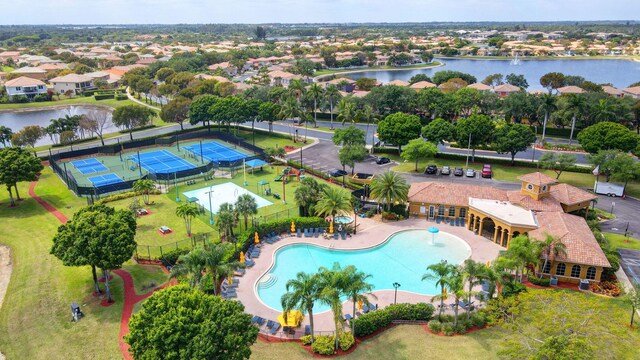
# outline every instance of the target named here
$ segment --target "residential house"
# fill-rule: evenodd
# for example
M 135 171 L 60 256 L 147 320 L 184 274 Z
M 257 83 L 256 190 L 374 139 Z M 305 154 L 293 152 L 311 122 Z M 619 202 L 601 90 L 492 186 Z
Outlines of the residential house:
M 269 77 L 271 80 L 271 86 L 283 85 L 281 86 L 288 87 L 292 80 L 296 80 L 306 81 L 302 76 L 283 71 L 273 71 L 268 73 Z
M 630 96 L 633 98 L 640 99 L 640 86 L 634 86 L 636 87 L 631 87 L 623 89 L 622 90 L 625 96 Z
M 437 85 L 427 81 L 420 81 L 408 86 L 411 88 L 417 90 L 421 90 L 426 88 L 430 88 L 437 87 Z
M 20 56 L 20 52 L 18 51 L 2 51 L 4 52 L 0 52 L 0 62 L 5 63 L 6 63 L 6 61 L 10 59 L 14 61 L 16 64 L 18 61 Z
M 325 88 L 331 85 L 333 85 L 337 87 L 339 91 L 344 91 L 342 92 L 350 93 L 354 91 L 356 86 L 355 87 L 356 81 L 348 78 L 336 78 L 331 80 L 324 83 Z
M 408 87 L 409 85 L 409 83 L 405 81 L 396 79 L 397 80 L 393 80 L 387 83 L 386 85 L 391 85 L 395 86 Z
M 557 89 L 557 93 L 560 95 L 571 94 L 580 94 L 585 93 L 585 90 L 577 86 L 565 86 Z
M 15 70 L 10 73 L 14 74 L 18 74 L 21 76 L 29 77 L 35 79 L 41 80 L 44 79 L 47 73 L 45 70 L 35 67 L 31 67 L 27 66 Z
M 566 282 L 577 282 L 581 279 L 586 279 L 592 282 L 599 282 L 602 270 L 611 266 L 590 230 L 584 218 L 570 213 L 582 210 L 586 211 L 597 196 L 567 184 L 558 184 L 557 180 L 540 173 L 536 172 L 520 176 L 521 186 L 520 191 L 506 191 L 488 186 L 435 182 L 412 183 L 408 196 L 409 214 L 433 220 L 437 218 L 446 223 L 462 220 L 468 229 L 507 249 L 513 237 L 524 234 L 538 240 L 544 240 L 548 234 L 557 238 L 565 244 L 567 254 L 553 259 L 545 267 L 541 260 L 539 266 L 540 271 L 548 276 L 556 276 Z
M 609 96 L 618 97 L 623 97 L 625 93 L 620 90 L 608 85 L 603 85 L 605 86 L 602 86 L 603 91 L 609 95 Z
M 467 86 L 467 88 L 475 89 L 479 91 L 482 91 L 487 92 L 492 90 L 491 86 L 481 83 L 475 83 Z
M 493 89 L 497 96 L 504 97 L 516 92 L 522 91 L 523 90 L 519 87 L 509 84 L 502 84 L 497 86 Z
M 20 96 L 24 95 L 31 99 L 36 96 L 42 94 L 47 94 L 47 88 L 45 83 L 40 80 L 24 76 L 14 79 L 6 81 L 4 85 L 7 93 L 9 97 Z
M 4 83 L 5 82 L 7 73 L 5 72 L 0 71 L 0 85 Z
M 208 66 L 208 69 L 213 72 L 217 70 L 217 69 L 221 69 L 226 72 L 229 76 L 233 76 L 237 75 L 238 72 L 236 67 L 232 65 L 228 62 L 221 62 L 223 63 L 213 64 Z
M 95 88 L 94 83 L 94 79 L 86 75 L 73 74 L 69 74 L 63 76 L 54 78 L 49 81 L 53 86 L 56 93 L 63 94 L 68 92 L 72 92 L 76 95 L 80 95 L 83 91 L 93 89 Z

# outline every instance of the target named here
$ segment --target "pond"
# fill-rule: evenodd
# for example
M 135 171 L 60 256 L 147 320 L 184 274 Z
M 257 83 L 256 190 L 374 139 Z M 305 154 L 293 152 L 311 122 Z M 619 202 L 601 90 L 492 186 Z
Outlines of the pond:
M 4 112 L 0 112 L 0 125 L 8 127 L 15 133 L 27 126 L 33 125 L 37 125 L 42 127 L 46 127 L 50 124 L 50 120 L 65 117 L 65 115 L 73 116 L 86 114 L 92 110 L 96 110 L 96 107 L 86 106 L 79 106 L 71 105 L 66 107 L 46 108 L 22 109 L 14 111 Z M 36 146 L 48 145 L 52 143 L 48 135 L 36 142 Z M 109 123 L 105 128 L 104 134 L 120 130 L 112 124 L 109 119 Z
M 542 75 L 551 72 L 558 72 L 568 75 L 582 76 L 587 80 L 600 84 L 610 83 L 615 87 L 621 89 L 627 87 L 631 84 L 640 80 L 640 62 L 625 60 L 583 60 L 569 59 L 547 60 L 521 60 L 518 65 L 514 65 L 511 60 L 446 59 L 437 61 L 444 62 L 444 66 L 432 68 L 414 69 L 387 71 L 367 71 L 349 74 L 350 78 L 357 79 L 363 77 L 375 78 L 383 83 L 387 83 L 393 80 L 409 81 L 412 76 L 422 73 L 431 76 L 436 72 L 446 70 L 455 70 L 474 75 L 480 81 L 490 74 L 500 73 L 506 75 L 512 73 L 524 75 L 530 86 L 527 90 L 542 90 L 539 80 Z

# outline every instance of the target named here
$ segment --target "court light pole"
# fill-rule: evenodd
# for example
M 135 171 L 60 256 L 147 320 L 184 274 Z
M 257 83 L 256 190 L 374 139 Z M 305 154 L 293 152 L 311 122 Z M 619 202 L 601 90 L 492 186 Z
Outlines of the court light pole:
M 397 302 L 397 291 L 400 286 L 402 285 L 397 282 L 394 282 L 393 285 L 394 289 L 395 287 L 394 300 L 394 304 L 398 303 Z
M 179 194 L 179 190 L 177 180 L 177 172 L 174 172 L 174 183 L 176 190 L 176 202 L 180 202 Z
M 209 190 L 209 192 L 207 192 L 209 199 L 210 220 L 210 225 L 214 225 L 214 222 L 212 210 L 212 200 L 211 195 L 213 191 L 212 188 L 213 185 L 210 185 Z

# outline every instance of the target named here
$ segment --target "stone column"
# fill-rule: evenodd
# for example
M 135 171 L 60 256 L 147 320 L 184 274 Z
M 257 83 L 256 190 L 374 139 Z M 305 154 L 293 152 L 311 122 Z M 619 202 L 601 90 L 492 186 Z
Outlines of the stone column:
M 474 221 L 474 214 L 470 213 L 469 215 L 469 219 L 467 227 L 468 227 L 468 230 L 473 231 Z
M 495 226 L 493 240 L 494 243 L 497 243 L 498 239 L 498 226 Z
M 482 236 L 483 224 L 483 220 L 484 218 L 479 221 L 479 228 L 478 235 Z
M 501 246 L 505 247 L 504 245 L 505 241 L 505 239 L 508 235 L 508 229 L 503 229 L 501 236 L 500 243 Z

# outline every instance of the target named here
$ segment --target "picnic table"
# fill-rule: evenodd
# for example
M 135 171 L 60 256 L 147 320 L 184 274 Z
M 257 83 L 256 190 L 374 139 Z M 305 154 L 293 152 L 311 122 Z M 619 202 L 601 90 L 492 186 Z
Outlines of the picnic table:
M 146 209 L 142 208 L 140 209 L 138 209 L 137 212 L 138 215 L 147 215 L 148 213 L 148 211 Z
M 165 226 L 161 226 L 160 228 L 160 232 L 164 234 L 169 233 L 172 231 L 169 227 Z

